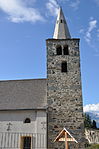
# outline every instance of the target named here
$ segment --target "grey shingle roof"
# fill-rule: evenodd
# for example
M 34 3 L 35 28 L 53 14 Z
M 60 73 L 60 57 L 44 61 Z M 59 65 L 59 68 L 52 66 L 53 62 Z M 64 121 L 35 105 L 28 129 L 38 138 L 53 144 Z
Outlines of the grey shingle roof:
M 4 81 L 0 81 L 0 110 L 9 110 L 26 109 L 45 109 L 47 106 L 47 84 L 46 79 L 31 79 L 29 80 L 18 80 Z

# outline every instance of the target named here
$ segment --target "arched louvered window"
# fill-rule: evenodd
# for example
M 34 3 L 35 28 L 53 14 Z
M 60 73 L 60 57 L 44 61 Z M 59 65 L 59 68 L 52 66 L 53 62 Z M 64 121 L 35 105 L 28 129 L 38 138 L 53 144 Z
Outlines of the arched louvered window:
M 24 123 L 31 123 L 31 122 L 30 118 L 26 118 L 24 121 Z
M 69 55 L 68 45 L 65 45 L 63 49 L 63 54 L 65 55 Z
M 62 47 L 61 46 L 57 46 L 56 51 L 57 55 L 62 55 Z
M 61 67 L 61 72 L 67 72 L 67 62 L 62 62 Z

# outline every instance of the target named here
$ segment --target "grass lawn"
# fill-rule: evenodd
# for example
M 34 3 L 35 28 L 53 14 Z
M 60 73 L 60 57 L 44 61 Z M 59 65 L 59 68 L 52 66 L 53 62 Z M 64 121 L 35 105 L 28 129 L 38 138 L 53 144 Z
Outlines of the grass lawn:
M 99 144 L 93 144 L 95 145 L 91 145 L 85 149 L 99 149 Z

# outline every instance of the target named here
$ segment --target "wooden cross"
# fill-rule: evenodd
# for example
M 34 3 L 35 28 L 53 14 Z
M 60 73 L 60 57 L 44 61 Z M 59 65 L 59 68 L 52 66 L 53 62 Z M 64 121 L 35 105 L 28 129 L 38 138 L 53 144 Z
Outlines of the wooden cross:
M 68 145 L 67 136 L 67 132 L 65 132 L 65 149 L 68 149 Z
M 74 142 L 78 143 L 74 137 L 69 133 L 70 132 L 65 129 L 67 128 L 64 128 L 59 134 L 54 141 L 54 142 L 59 141 L 57 142 L 61 141 L 65 142 L 65 149 L 68 149 L 68 142 Z M 69 136 L 69 137 L 68 138 L 68 136 Z

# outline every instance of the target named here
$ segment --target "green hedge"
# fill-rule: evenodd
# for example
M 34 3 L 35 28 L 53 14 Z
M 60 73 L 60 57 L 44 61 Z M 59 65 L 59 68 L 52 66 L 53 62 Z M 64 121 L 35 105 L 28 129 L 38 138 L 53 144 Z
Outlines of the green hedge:
M 94 144 L 95 145 L 91 145 L 85 149 L 99 149 L 99 143 L 98 145 Z

